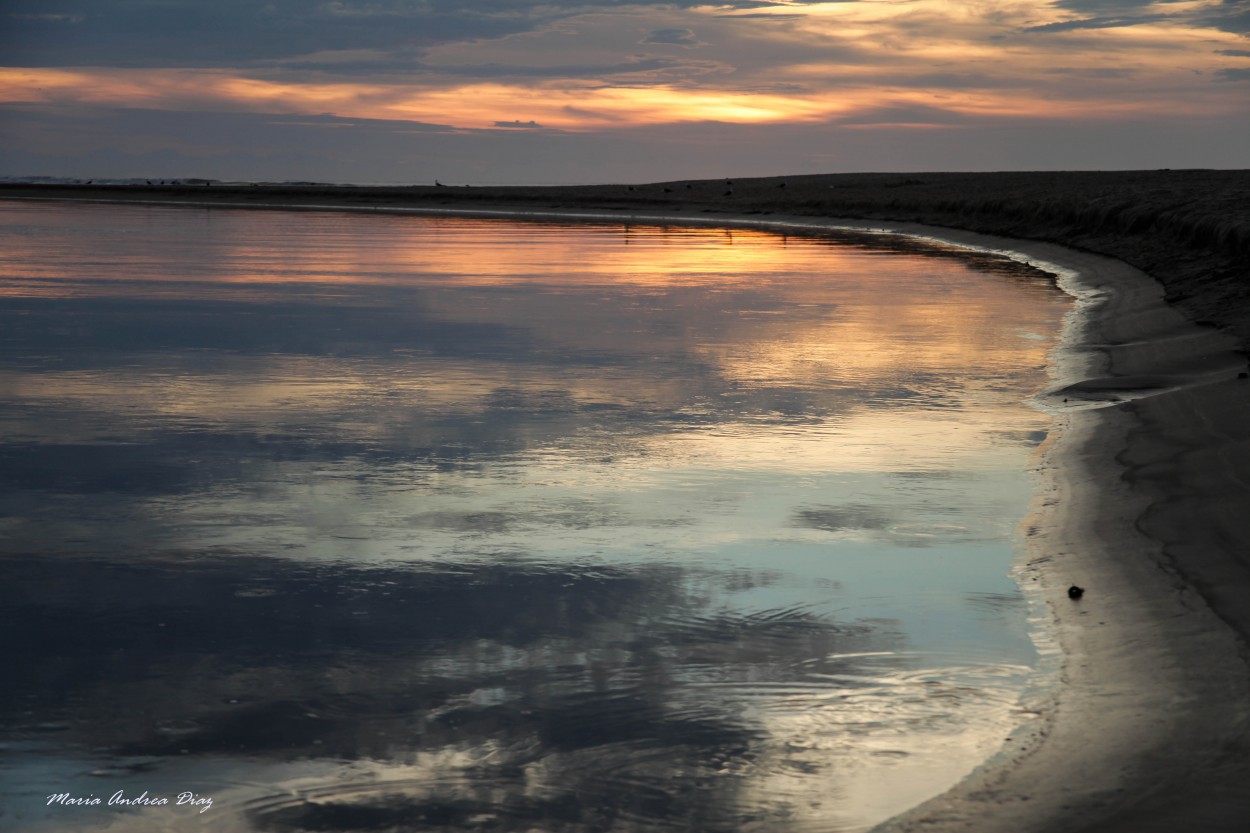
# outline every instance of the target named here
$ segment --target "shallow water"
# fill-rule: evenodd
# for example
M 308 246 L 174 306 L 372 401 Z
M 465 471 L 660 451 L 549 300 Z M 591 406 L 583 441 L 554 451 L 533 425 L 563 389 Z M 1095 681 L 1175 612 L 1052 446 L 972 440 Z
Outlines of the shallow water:
M 995 750 L 1018 719 L 1014 702 L 1034 661 L 1021 596 L 1008 576 L 1012 536 L 1029 503 L 1026 468 L 1048 420 L 1020 403 L 1045 381 L 1044 363 L 1067 302 L 1046 276 L 1000 258 L 855 238 L 786 238 L 761 232 L 303 213 L 6 203 L 0 206 L 0 596 L 9 665 L 0 698 L 0 823 L 11 830 L 859 831 L 944 789 Z M 108 805 L 145 794 L 169 806 Z M 47 803 L 63 793 L 102 804 Z

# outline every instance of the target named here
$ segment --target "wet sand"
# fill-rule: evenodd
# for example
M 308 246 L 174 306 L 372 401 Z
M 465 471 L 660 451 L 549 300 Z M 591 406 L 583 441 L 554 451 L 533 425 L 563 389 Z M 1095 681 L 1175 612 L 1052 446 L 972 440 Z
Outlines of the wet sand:
M 1238 341 L 1226 331 L 1194 324 L 1164 302 L 1158 282 L 1117 260 L 1041 244 L 1014 242 L 1012 248 L 1076 272 L 1067 286 L 1082 299 L 1053 360 L 1058 385 L 1042 402 L 1057 415 L 1061 429 L 1043 449 L 1039 502 L 1026 524 L 1023 562 L 1018 574 L 1027 594 L 1042 600 L 1061 654 L 1057 686 L 1028 704 L 1038 716 L 1014 735 L 999 754 L 954 790 L 880 827 L 881 833 L 912 831 L 1237 831 L 1250 827 L 1250 677 L 1247 673 L 1245 600 L 1250 593 L 1245 561 L 1250 532 L 1243 510 L 1249 505 L 1250 387 Z M 1067 597 L 1071 583 L 1087 591 L 1078 601 Z
M 1244 378 L 1250 331 L 1250 171 L 1161 171 L 1111 173 L 877 174 L 566 188 L 337 188 L 322 186 L 2 186 L 1 197 L 373 210 L 446 211 L 529 216 L 555 214 L 651 222 L 746 223 L 808 231 L 835 226 L 896 232 L 1014 253 L 1054 272 L 1081 300 L 1052 363 L 1056 388 L 1040 398 L 1062 426 L 1041 454 L 1038 505 L 1024 526 L 1019 578 L 1059 651 L 1057 683 L 1034 691 L 1025 705 L 1034 717 L 1005 743 L 1003 750 L 954 789 L 877 828 L 884 833 L 911 831 L 1245 831 L 1250 820 L 1250 590 L 1250 379 Z M 1067 587 L 1075 583 L 1087 589 L 1081 600 L 1068 599 Z

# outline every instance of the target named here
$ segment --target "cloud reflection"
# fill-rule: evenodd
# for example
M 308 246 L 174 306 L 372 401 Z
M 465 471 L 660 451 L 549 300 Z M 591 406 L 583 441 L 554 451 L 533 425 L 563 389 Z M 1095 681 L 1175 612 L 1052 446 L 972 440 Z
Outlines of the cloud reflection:
M 1006 541 L 1027 491 L 1016 475 L 1043 420 L 1017 404 L 1040 367 L 1064 301 L 1044 276 L 999 259 L 715 230 L 556 226 L 322 214 L 21 206 L 4 209 L 8 283 L 0 451 L 0 611 L 24 636 L 0 706 L 19 762 L 38 758 L 74 789 L 195 776 L 222 787 L 223 813 L 238 830 L 372 829 L 490 819 L 500 829 L 655 829 L 820 829 L 874 819 L 935 792 L 1000 739 L 1031 650 L 1023 636 L 967 611 L 969 594 L 1008 594 Z M 955 633 L 972 645 L 960 662 L 931 654 L 930 633 Z
M 900 638 L 881 624 L 840 623 L 800 610 L 718 611 L 717 575 L 659 565 L 632 570 L 549 567 L 522 559 L 489 565 L 444 564 L 437 570 L 313 567 L 242 556 L 207 558 L 190 555 L 160 562 L 5 558 L 4 611 L 9 621 L 26 623 L 15 661 L 23 670 L 1 700 L 9 740 L 40 737 L 40 726 L 63 725 L 58 738 L 127 760 L 218 756 L 219 778 L 237 778 L 250 760 L 362 760 L 406 767 L 437 755 L 447 767 L 433 783 L 389 784 L 375 795 L 355 787 L 293 807 L 270 799 L 250 811 L 257 829 L 312 829 L 336 817 L 336 829 L 370 829 L 374 818 L 416 822 L 437 803 L 453 815 L 505 811 L 515 823 L 525 816 L 588 831 L 602 813 L 622 813 L 660 824 L 707 818 L 719 829 L 733 826 L 741 778 L 716 778 L 718 769 L 754 766 L 775 741 L 739 698 L 771 685 L 806 680 L 812 672 L 858 674 L 855 660 L 829 660 L 829 656 L 896 649 Z M 492 784 L 497 798 L 484 802 L 476 784 Z M 726 684 L 742 687 L 735 697 L 716 694 Z

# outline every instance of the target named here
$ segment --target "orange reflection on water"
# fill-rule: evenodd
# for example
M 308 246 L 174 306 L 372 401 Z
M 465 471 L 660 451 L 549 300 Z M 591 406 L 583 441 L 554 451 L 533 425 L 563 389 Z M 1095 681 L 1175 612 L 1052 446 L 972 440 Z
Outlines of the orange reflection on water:
M 277 575 L 333 565 L 349 575 L 387 568 L 396 582 L 463 573 L 466 602 L 497 569 L 533 561 L 536 575 L 589 574 L 562 596 L 500 596 L 498 630 L 454 632 L 432 652 L 418 640 L 343 645 L 328 664 L 257 663 L 244 682 L 263 701 L 345 694 L 380 711 L 363 721 L 349 708 L 328 737 L 284 739 L 301 759 L 263 769 L 229 745 L 216 760 L 225 782 L 285 807 L 293 784 L 345 802 L 366 801 L 379 784 L 421 798 L 449 774 L 466 797 L 478 789 L 478 763 L 502 760 L 524 775 L 517 789 L 558 792 L 585 772 L 664 786 L 715 781 L 762 830 L 782 824 L 861 829 L 947 786 L 990 753 L 1013 724 L 1012 702 L 1026 671 L 1005 627 L 955 620 L 975 588 L 1004 584 L 1009 536 L 1028 499 L 1021 473 L 1044 419 L 1019 401 L 1045 380 L 1042 365 L 1067 302 L 1045 276 L 997 257 L 740 231 L 547 225 L 308 213 L 6 206 L 10 227 L 80 223 L 48 249 L 21 240 L 4 250 L 10 349 L 0 373 L 0 435 L 29 483 L 66 500 L 31 501 L 5 522 L 6 545 L 32 552 L 83 545 L 136 565 L 186 551 L 280 563 Z M 652 764 L 650 747 L 610 742 L 569 751 L 555 744 L 500 746 L 497 704 L 516 704 L 516 725 L 528 732 L 531 704 L 561 690 L 573 700 L 635 698 L 640 673 L 660 719 L 694 716 L 752 730 L 740 753 Z M 146 730 L 152 715 L 216 715 L 234 709 L 233 656 L 205 652 L 130 692 L 98 681 L 85 703 L 148 702 L 139 729 L 108 717 L 84 722 L 119 737 Z M 508 608 L 525 601 L 540 612 L 583 603 L 606 574 L 657 571 L 633 605 L 584 633 L 517 642 Z M 378 585 L 342 605 L 301 607 L 267 581 L 217 584 L 224 604 L 276 598 L 301 634 L 310 620 L 355 634 L 353 622 L 421 623 Z M 458 679 L 447 708 L 485 707 L 480 719 L 413 740 L 410 695 L 437 679 Z M 965 636 L 958 658 L 927 656 L 933 620 Z M 550 706 L 555 726 L 568 723 L 563 699 Z M 736 621 L 765 628 L 753 643 Z M 347 752 L 315 754 L 324 738 Z M 612 714 L 586 711 L 597 730 Z M 124 585 L 126 600 L 153 597 Z M 183 634 L 207 624 L 189 615 Z M 202 588 L 179 582 L 189 600 Z
M 836 410 L 847 392 L 904 379 L 916 396 L 940 395 L 933 378 L 962 378 L 965 392 L 1005 374 L 1038 373 L 1044 362 L 1056 308 L 1020 301 L 1057 294 L 1044 277 L 985 257 L 959 260 L 950 250 L 934 249 L 937 258 L 746 230 L 603 226 L 582 226 L 575 243 L 559 225 L 374 217 L 344 225 L 335 214 L 258 214 L 244 212 L 133 209 L 107 235 L 130 252 L 100 280 L 83 264 L 111 240 L 83 236 L 81 252 L 48 254 L 31 238 L 17 238 L 5 257 L 7 297 L 195 297 L 250 304 L 291 296 L 334 310 L 344 320 L 377 301 L 335 290 L 335 286 L 403 289 L 385 302 L 445 322 L 475 322 L 537 339 L 548 354 L 649 355 L 599 374 L 569 373 L 561 382 L 577 402 L 628 402 L 643 389 L 658 408 L 720 408 L 726 398 L 766 412 L 771 388 L 806 389 L 816 406 Z M 376 393 L 375 361 L 265 355 L 259 359 L 241 355 L 221 374 L 187 376 L 175 390 L 142 368 L 87 374 L 44 372 L 9 382 L 32 395 L 108 402 L 140 387 L 166 386 L 169 395 L 142 398 L 161 413 L 196 413 L 234 419 L 249 411 L 339 409 L 343 401 Z M 397 343 L 392 352 L 405 360 L 387 371 L 387 389 L 400 400 L 419 391 L 424 403 L 454 403 L 470 412 L 500 385 L 520 390 L 549 384 L 551 369 L 469 358 L 461 372 L 446 373 L 447 363 Z M 667 378 L 666 361 L 705 364 L 727 388 L 700 391 L 685 380 Z M 179 255 L 203 263 L 203 270 L 173 273 L 151 266 L 180 244 L 179 225 L 202 250 Z M 276 254 L 270 242 L 273 234 L 295 235 L 297 241 Z M 260 375 L 245 370 L 259 361 L 268 371 Z

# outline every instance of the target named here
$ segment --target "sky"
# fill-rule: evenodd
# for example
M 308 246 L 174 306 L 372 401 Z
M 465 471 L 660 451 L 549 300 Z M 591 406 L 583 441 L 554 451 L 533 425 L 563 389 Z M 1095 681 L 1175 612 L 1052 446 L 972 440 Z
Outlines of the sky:
M 0 176 L 191 177 L 269 181 L 489 184 L 629 182 L 866 171 L 1250 168 L 1250 0 L 902 0 L 669 2 L 478 0 L 4 0 L 0 2 Z

